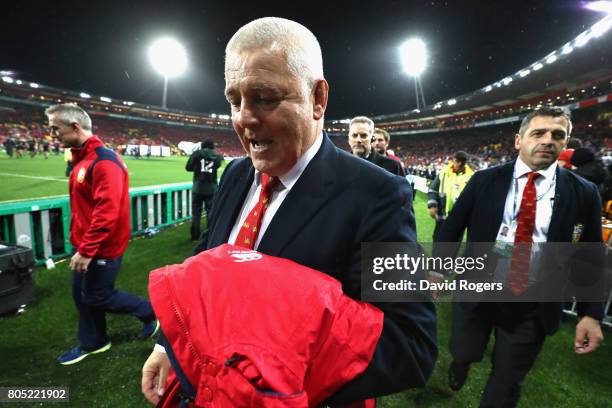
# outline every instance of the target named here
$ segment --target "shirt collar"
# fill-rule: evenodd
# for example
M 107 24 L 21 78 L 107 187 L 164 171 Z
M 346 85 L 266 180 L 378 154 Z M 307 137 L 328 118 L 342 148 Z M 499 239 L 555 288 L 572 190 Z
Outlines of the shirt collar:
M 520 159 L 522 158 L 518 157 L 515 164 L 514 169 L 514 178 L 518 179 L 533 171 Z M 554 175 L 556 171 L 558 163 L 557 160 L 550 165 L 546 168 L 537 171 L 540 175 L 547 179 L 551 179 Z
M 322 134 L 320 134 L 310 148 L 303 154 L 289 171 L 283 175 L 279 176 L 279 179 L 283 187 L 290 190 L 300 177 L 307 166 L 319 150 L 322 145 L 323 139 Z M 261 180 L 261 172 L 255 169 L 255 179 L 256 185 L 259 185 Z

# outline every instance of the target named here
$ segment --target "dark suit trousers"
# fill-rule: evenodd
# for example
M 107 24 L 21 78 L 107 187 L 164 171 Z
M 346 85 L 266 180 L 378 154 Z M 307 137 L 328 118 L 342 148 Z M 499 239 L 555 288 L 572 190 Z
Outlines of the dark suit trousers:
M 201 220 L 203 207 L 205 206 L 207 217 L 211 207 L 213 196 L 212 194 L 204 194 L 192 193 L 192 214 L 191 237 L 192 240 L 196 240 L 200 239 L 201 235 Z
M 480 403 L 480 407 L 514 407 L 518 404 L 523 380 L 533 365 L 543 345 L 545 334 L 538 317 L 538 305 L 531 303 L 481 303 L 471 310 L 458 303 L 453 303 L 453 324 L 450 342 L 450 350 L 454 360 L 459 363 L 468 364 L 482 360 L 491 332 L 495 332 L 495 342 L 492 355 L 492 369 Z

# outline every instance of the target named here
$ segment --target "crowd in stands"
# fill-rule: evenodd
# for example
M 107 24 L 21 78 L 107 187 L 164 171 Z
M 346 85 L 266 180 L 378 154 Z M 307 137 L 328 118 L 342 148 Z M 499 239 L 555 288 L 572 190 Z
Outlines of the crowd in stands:
M 171 125 L 140 120 L 133 121 L 94 115 L 94 133 L 99 134 L 104 142 L 110 147 L 121 153 L 131 154 L 126 145 L 147 145 L 151 146 L 162 145 L 169 146 L 174 153 L 181 154 L 176 147 L 180 141 L 200 142 L 206 139 L 214 140 L 215 144 L 223 155 L 229 157 L 235 157 L 245 155 L 243 150 L 230 127 L 225 131 L 217 130 L 213 131 L 199 127 Z M 0 107 L 0 145 L 9 139 L 15 147 L 32 142 L 37 146 L 43 146 L 43 140 L 48 140 L 53 146 L 53 142 L 48 132 L 45 118 L 42 109 L 19 107 Z

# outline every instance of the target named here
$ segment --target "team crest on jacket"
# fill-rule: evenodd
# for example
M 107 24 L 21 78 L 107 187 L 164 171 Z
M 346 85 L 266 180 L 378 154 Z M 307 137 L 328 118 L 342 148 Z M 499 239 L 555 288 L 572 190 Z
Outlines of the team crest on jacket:
M 239 251 L 241 250 L 231 250 L 227 252 L 233 259 L 234 262 L 246 262 L 251 261 L 258 260 L 262 258 L 261 254 L 255 251 L 251 250 Z
M 77 176 L 77 181 L 78 183 L 82 183 L 83 182 L 85 178 L 86 170 L 85 168 L 81 168 L 78 173 Z

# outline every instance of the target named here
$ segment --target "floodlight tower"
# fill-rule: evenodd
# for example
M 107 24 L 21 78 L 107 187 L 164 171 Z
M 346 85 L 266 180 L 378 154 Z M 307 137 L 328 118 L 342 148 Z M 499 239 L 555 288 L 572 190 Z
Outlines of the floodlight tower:
M 162 102 L 162 108 L 167 109 L 167 97 L 168 79 L 174 77 L 181 75 L 186 69 L 187 65 L 187 56 L 184 48 L 179 42 L 171 38 L 162 38 L 155 41 L 150 47 L 148 53 L 149 59 L 155 70 L 164 77 L 164 84 Z
M 420 78 L 426 67 L 426 61 L 427 57 L 425 45 L 423 41 L 417 38 L 412 38 L 403 43 L 400 47 L 400 57 L 405 73 L 414 78 L 416 101 L 417 110 L 420 110 L 426 106 L 423 90 Z

